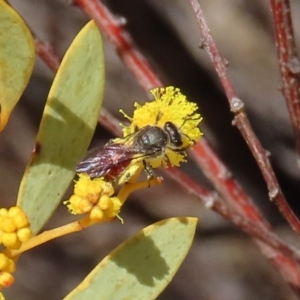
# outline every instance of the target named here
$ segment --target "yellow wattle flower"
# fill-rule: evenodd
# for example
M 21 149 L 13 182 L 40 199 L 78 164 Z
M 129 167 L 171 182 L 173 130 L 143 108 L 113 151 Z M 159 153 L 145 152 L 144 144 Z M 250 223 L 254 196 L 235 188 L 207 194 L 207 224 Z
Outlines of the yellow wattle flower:
M 74 188 L 74 193 L 69 200 L 63 202 L 72 214 L 81 214 L 90 213 L 90 220 L 100 220 L 106 217 L 110 217 L 109 218 L 117 216 L 120 211 L 121 205 L 117 199 L 117 197 L 111 197 L 114 193 L 114 189 L 111 183 L 103 180 L 102 178 L 91 179 L 86 173 L 79 174 L 79 178 L 76 182 Z
M 12 249 L 18 249 L 21 247 L 22 243 L 28 241 L 31 236 L 31 231 L 29 222 L 27 217 L 20 207 L 14 206 L 8 210 L 4 208 L 0 209 L 0 243 L 6 247 Z
M 154 169 L 162 165 L 165 167 L 172 166 L 179 166 L 181 163 L 186 161 L 186 151 L 196 143 L 200 138 L 203 135 L 198 126 L 202 119 L 199 113 L 197 113 L 198 108 L 197 104 L 187 101 L 186 96 L 181 93 L 179 89 L 172 86 L 164 88 L 156 88 L 150 91 L 154 97 L 154 101 L 147 102 L 143 105 L 136 103 L 134 104 L 135 108 L 133 115 L 133 117 L 129 117 L 121 109 L 121 113 L 132 123 L 128 126 L 123 126 L 123 138 L 131 135 L 146 126 L 157 126 L 163 129 L 167 122 L 174 124 L 180 133 L 183 143 L 181 147 L 181 151 L 175 151 L 169 147 L 166 147 L 165 155 L 148 160 L 150 164 Z M 115 139 L 116 142 L 119 139 Z

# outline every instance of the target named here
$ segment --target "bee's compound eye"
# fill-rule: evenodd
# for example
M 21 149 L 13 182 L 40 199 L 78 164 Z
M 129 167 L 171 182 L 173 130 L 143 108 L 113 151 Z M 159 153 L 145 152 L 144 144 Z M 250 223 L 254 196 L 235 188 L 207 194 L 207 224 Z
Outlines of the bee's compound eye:
M 178 130 L 176 126 L 171 122 L 166 122 L 164 126 L 165 130 L 167 133 L 169 137 L 170 141 L 173 145 L 177 147 L 181 147 L 183 144 L 181 135 Z

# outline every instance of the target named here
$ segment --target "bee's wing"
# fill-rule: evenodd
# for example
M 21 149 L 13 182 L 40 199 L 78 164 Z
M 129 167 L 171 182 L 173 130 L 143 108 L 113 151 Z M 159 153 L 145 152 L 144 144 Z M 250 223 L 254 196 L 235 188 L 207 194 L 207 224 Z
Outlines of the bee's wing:
M 108 145 L 103 147 L 105 148 L 92 150 L 92 152 L 88 158 L 82 161 L 77 165 L 76 170 L 77 173 L 86 173 L 90 175 L 92 177 L 98 177 L 105 176 L 114 165 L 115 159 L 115 157 L 120 150 L 115 148 L 111 145 Z
M 95 178 L 101 177 L 107 175 L 110 171 L 113 168 L 124 163 L 124 162 L 133 160 L 138 153 L 139 153 L 138 149 L 131 146 L 118 143 L 108 143 L 100 150 L 92 152 L 91 156 L 79 163 L 76 169 L 76 173 L 87 173 L 90 177 Z

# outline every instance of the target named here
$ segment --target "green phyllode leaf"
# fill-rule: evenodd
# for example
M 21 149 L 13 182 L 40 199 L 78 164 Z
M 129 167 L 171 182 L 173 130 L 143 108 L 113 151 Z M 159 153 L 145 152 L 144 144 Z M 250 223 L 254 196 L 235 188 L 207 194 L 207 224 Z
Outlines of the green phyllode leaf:
M 132 299 L 147 300 L 156 299 L 157 297 L 171 281 L 176 272 L 186 256 L 191 246 L 195 232 L 198 219 L 190 217 L 183 217 L 179 218 L 172 218 L 161 221 L 145 228 L 119 246 L 99 263 L 93 270 L 64 300 L 112 300 L 110 299 L 119 300 Z
M 28 82 L 33 70 L 35 54 L 33 39 L 29 30 L 22 19 L 15 10 L 4 1 L 0 0 L 0 132 L 3 130 L 7 123 L 10 115 L 13 109 L 19 100 Z
M 104 86 L 104 57 L 101 36 L 94 22 L 90 21 L 76 37 L 64 57 L 50 90 L 37 137 L 34 150 L 22 180 L 18 197 L 18 203 L 24 210 L 29 218 L 32 230 L 35 234 L 40 230 L 55 210 L 74 175 L 76 165 L 86 151 L 90 142 L 96 126 L 102 102 Z

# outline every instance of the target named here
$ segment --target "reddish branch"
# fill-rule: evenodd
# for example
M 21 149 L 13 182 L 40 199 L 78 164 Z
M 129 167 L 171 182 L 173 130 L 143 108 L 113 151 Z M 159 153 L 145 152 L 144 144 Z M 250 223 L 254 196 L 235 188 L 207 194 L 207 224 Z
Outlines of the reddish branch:
M 206 22 L 200 6 L 197 0 L 189 0 L 195 13 L 200 31 L 201 39 L 201 45 L 207 52 L 211 60 L 223 86 L 225 92 L 227 96 L 231 110 L 234 114 L 234 119 L 233 123 L 240 131 L 248 145 L 259 167 L 266 182 L 269 193 L 270 200 L 276 204 L 282 214 L 286 219 L 294 230 L 300 235 L 300 222 L 289 206 L 281 190 L 271 165 L 270 162 L 268 153 L 262 146 L 254 132 L 245 113 L 244 104 L 241 99 L 239 99 L 235 91 L 228 75 L 224 61 L 220 55 Z
M 195 147 L 193 156 L 202 167 L 207 177 L 211 179 L 219 192 L 238 212 L 228 208 L 226 204 L 220 200 L 218 194 L 209 192 L 178 169 L 170 169 L 168 173 L 186 189 L 204 202 L 207 207 L 211 208 L 243 230 L 254 237 L 261 239 L 264 242 L 258 242 L 262 251 L 267 257 L 271 259 L 276 267 L 300 296 L 300 270 L 297 260 L 299 260 L 299 254 L 282 242 L 275 236 L 267 222 L 252 203 L 251 200 L 232 177 L 227 175 L 230 173 L 210 148 L 203 137 L 200 142 Z M 162 85 L 160 81 L 151 68 L 143 56 L 134 45 L 131 39 L 122 26 L 121 22 L 112 15 L 101 3 L 96 0 L 74 0 L 74 4 L 80 7 L 89 17 L 94 19 L 98 25 L 114 45 L 125 64 L 131 71 L 141 86 L 148 92 L 149 89 Z M 111 116 L 107 111 L 102 110 L 100 123 L 119 136 L 121 130 L 118 126 L 118 121 Z M 43 56 L 46 63 L 48 59 Z M 231 89 L 230 83 L 227 90 Z M 49 57 L 49 62 L 53 59 Z
M 138 79 L 141 85 L 148 91 L 155 86 L 162 86 L 160 81 L 152 70 L 147 61 L 134 45 L 129 35 L 124 31 L 120 30 L 120 29 L 124 23 L 124 18 L 117 18 L 113 17 L 107 8 L 98 1 L 96 0 L 89 1 L 73 0 L 73 3 L 78 6 L 89 16 L 93 19 L 100 28 L 105 28 L 106 33 L 109 40 L 116 48 L 116 50 L 126 66 Z
M 252 223 L 252 225 L 245 220 L 241 223 L 239 216 L 235 216 L 232 212 L 225 211 L 229 208 L 223 208 L 220 202 L 212 204 L 213 196 L 208 195 L 200 190 L 199 185 L 192 181 L 181 172 L 172 178 L 180 183 L 194 195 L 196 190 L 199 196 L 204 203 L 218 213 L 255 238 L 259 237 L 255 233 L 249 231 L 248 226 L 255 226 L 254 231 L 260 230 L 268 232 L 272 230 L 266 220 L 262 217 L 260 213 L 252 203 L 252 201 L 233 177 L 231 173 L 212 151 L 205 140 L 201 138 L 200 143 L 195 145 L 191 153 L 194 158 L 205 174 L 210 180 L 225 200 L 226 200 L 246 219 Z M 282 251 L 276 251 L 274 247 L 270 247 L 270 243 L 261 243 L 259 240 L 255 239 L 263 254 L 271 260 L 275 266 L 297 294 L 300 295 L 300 281 L 299 264 L 295 261 L 286 257 Z M 266 235 L 270 238 L 272 236 Z M 172 171 L 177 172 L 177 170 Z
M 264 224 L 271 231 L 271 226 L 264 218 L 253 203 L 251 198 L 247 195 L 228 169 L 219 159 L 210 147 L 206 140 L 202 139 L 200 143 L 196 144 L 191 152 L 193 158 L 203 171 L 208 179 L 213 183 L 217 190 L 228 203 L 245 218 L 251 220 L 252 222 L 256 222 Z
M 292 25 L 291 10 L 289 0 L 270 0 L 270 4 L 274 23 L 277 46 L 277 52 L 281 76 L 282 82 L 282 92 L 286 101 L 289 112 L 296 141 L 296 147 L 298 154 L 298 161 L 300 154 L 300 81 L 299 75 L 300 69 L 300 65 L 296 50 L 294 34 Z
M 43 43 L 37 39 L 36 38 L 34 42 L 35 44 L 35 49 L 39 56 L 41 58 L 46 62 L 50 69 L 51 69 L 56 72 L 57 71 L 60 64 L 60 61 L 56 54 L 54 48 L 53 49 L 52 45 Z
M 272 232 L 265 226 L 261 226 L 261 222 L 256 222 L 251 219 L 248 219 L 228 207 L 216 192 L 211 192 L 204 188 L 194 181 L 187 175 L 182 172 L 177 168 L 169 168 L 168 173 L 171 178 L 180 184 L 185 186 L 187 191 L 202 200 L 207 208 L 209 208 L 213 210 L 222 216 L 226 219 L 231 221 L 235 225 L 239 228 L 253 237 L 257 238 L 265 243 L 274 249 L 279 250 L 283 254 L 299 262 L 300 254 L 297 250 L 292 249 L 283 242 Z M 300 274 L 298 269 L 299 276 Z

